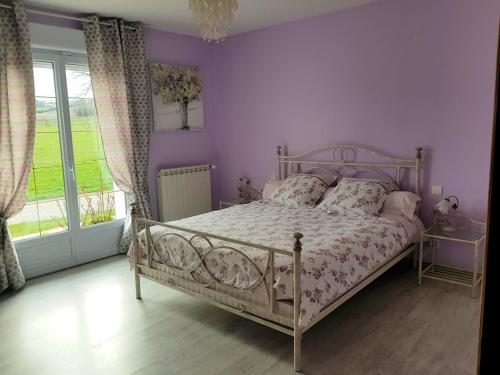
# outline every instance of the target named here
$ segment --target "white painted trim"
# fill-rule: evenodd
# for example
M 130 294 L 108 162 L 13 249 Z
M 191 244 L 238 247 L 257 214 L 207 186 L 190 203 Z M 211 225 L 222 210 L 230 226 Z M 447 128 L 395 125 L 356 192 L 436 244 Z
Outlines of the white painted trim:
M 73 52 L 73 53 L 86 54 L 86 45 L 84 35 L 82 30 L 80 30 L 35 23 L 30 22 L 29 25 L 30 39 L 32 47 L 38 49 Z

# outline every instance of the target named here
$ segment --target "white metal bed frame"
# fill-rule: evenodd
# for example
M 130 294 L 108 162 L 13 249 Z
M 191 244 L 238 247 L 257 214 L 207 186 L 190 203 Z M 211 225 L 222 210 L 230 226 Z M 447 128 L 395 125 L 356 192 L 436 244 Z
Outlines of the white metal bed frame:
M 137 217 L 135 204 L 131 204 L 131 212 L 133 232 L 134 265 L 136 298 L 141 300 L 140 278 L 146 278 L 165 285 L 189 295 L 197 297 L 240 316 L 247 318 L 294 337 L 294 371 L 302 370 L 301 355 L 301 340 L 304 333 L 394 265 L 413 252 L 416 262 L 417 246 L 411 243 L 397 255 L 346 293 L 329 304 L 304 327 L 299 326 L 299 320 L 301 296 L 301 255 L 303 234 L 294 232 L 290 249 L 280 249 L 180 227 L 173 225 Z M 394 169 L 395 173 L 393 179 L 399 184 L 401 180 L 401 169 L 416 170 L 415 193 L 420 197 L 422 148 L 417 146 L 415 159 L 396 157 L 365 146 L 346 144 L 335 144 L 315 148 L 299 154 L 287 156 L 282 146 L 277 146 L 277 176 L 279 180 L 285 179 L 288 174 L 298 170 L 301 164 L 312 165 L 328 165 L 336 167 L 346 167 L 373 172 L 373 168 Z M 209 246 L 209 252 L 220 250 L 234 251 L 249 260 L 260 274 L 260 278 L 249 288 L 238 290 L 243 293 L 260 285 L 264 284 L 267 294 L 267 303 L 257 304 L 251 302 L 243 295 L 234 295 L 235 288 L 222 283 L 208 271 L 204 264 L 205 254 L 201 256 L 194 244 L 193 240 L 204 240 Z M 198 263 L 188 269 L 180 269 L 167 264 L 158 252 L 152 240 L 150 227 L 158 225 L 176 231 L 165 235 L 175 236 L 185 241 L 198 255 Z M 292 257 L 294 268 L 293 316 L 285 314 L 278 308 L 281 301 L 276 300 L 273 284 L 275 277 L 275 254 L 280 254 Z M 260 272 L 256 264 L 234 246 L 248 246 L 268 253 L 267 262 L 264 272 Z M 138 227 L 144 227 L 146 247 L 146 264 L 139 258 L 138 235 Z M 202 283 L 192 274 L 197 267 L 202 267 L 209 275 L 211 281 Z M 364 152 L 383 161 L 357 161 L 358 150 Z M 315 154 L 326 151 L 331 152 L 331 160 L 312 160 L 308 158 Z M 159 257 L 166 271 L 153 267 L 153 255 Z M 225 244 L 214 247 L 211 240 L 221 240 Z M 226 294 L 224 290 L 234 292 Z

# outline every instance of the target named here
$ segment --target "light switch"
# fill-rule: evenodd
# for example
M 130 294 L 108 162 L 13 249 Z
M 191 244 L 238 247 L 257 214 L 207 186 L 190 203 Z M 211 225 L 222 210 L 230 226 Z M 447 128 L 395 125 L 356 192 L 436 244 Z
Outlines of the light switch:
M 443 191 L 443 190 L 442 186 L 432 186 L 432 194 L 435 195 L 442 195 Z

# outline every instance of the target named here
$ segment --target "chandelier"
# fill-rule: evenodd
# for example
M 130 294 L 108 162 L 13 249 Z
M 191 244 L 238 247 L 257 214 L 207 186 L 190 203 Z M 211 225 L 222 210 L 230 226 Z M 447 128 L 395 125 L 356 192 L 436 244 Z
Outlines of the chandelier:
M 199 25 L 201 35 L 205 41 L 212 42 L 217 42 L 224 40 L 227 34 L 227 30 L 232 22 L 234 14 L 238 7 L 238 0 L 189 0 L 189 7 L 192 12 L 192 16 L 195 23 Z

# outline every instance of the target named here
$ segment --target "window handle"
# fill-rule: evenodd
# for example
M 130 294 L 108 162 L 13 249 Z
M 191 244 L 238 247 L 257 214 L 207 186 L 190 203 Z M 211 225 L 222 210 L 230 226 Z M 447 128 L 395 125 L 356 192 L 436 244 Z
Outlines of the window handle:
M 75 171 L 73 167 L 70 167 L 70 172 L 74 183 L 75 181 L 76 183 L 76 178 Z

